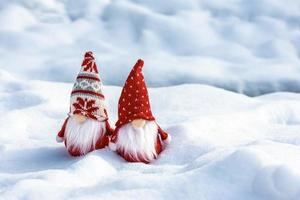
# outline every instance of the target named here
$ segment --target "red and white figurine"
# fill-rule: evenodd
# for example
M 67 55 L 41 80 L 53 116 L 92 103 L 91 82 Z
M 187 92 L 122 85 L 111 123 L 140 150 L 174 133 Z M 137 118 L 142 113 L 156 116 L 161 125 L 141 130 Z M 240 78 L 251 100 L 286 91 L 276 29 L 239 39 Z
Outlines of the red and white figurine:
M 95 60 L 92 52 L 86 52 L 83 61 L 82 66 L 72 90 L 70 102 L 70 111 L 67 118 L 64 123 L 56 138 L 57 142 L 64 142 L 69 153 L 73 156 L 80 156 L 97 149 L 101 149 L 108 145 L 109 141 L 109 136 L 114 132 L 108 121 L 108 117 L 105 104 L 105 98 L 102 92 L 102 85 Z
M 111 139 L 109 146 L 111 150 L 115 151 L 126 160 L 130 162 L 140 162 L 149 163 L 158 157 L 158 156 L 163 149 L 165 144 L 169 143 L 171 138 L 169 134 L 162 130 L 156 122 L 154 117 L 152 114 L 147 89 L 142 72 L 143 64 L 144 64 L 143 60 L 139 59 L 133 68 L 128 77 L 123 88 L 119 101 L 118 108 L 118 120 L 116 123 L 116 128 Z

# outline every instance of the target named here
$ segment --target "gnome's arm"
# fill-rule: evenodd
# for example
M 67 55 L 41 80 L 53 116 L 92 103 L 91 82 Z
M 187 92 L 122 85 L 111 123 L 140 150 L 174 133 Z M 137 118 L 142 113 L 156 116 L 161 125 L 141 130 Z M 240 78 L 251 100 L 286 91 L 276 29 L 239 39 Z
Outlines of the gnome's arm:
M 108 120 L 105 122 L 106 128 L 106 135 L 111 136 L 113 134 L 114 130 L 113 127 L 112 129 L 108 121 Z
M 64 138 L 63 140 L 64 136 L 65 130 L 69 117 L 67 118 L 66 118 L 61 129 L 58 133 L 56 138 L 57 142 L 63 142 Z
M 109 147 L 112 151 L 116 151 L 117 145 L 116 147 L 116 143 L 118 139 L 118 132 L 119 128 L 117 127 L 113 132 L 110 139 L 109 146 Z
M 106 131 L 106 135 L 111 136 L 113 134 L 114 130 L 110 125 L 108 119 L 105 121 Z M 107 111 L 105 108 L 104 111 L 106 115 L 107 116 L 108 116 Z
M 167 133 L 158 125 L 157 124 L 158 128 L 158 132 L 160 135 L 161 139 L 167 143 L 168 145 L 171 141 L 171 136 Z

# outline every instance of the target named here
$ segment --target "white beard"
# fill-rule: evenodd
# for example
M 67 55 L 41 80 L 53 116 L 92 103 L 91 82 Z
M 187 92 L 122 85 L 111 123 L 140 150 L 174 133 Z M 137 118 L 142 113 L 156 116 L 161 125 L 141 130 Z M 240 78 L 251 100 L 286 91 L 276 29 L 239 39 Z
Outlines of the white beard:
M 96 120 L 91 119 L 87 119 L 86 121 L 82 123 L 78 123 L 73 117 L 70 117 L 68 121 L 66 126 L 65 133 L 66 143 L 67 149 L 74 148 L 78 149 L 80 151 L 81 155 L 83 155 L 87 153 L 93 149 L 95 149 L 95 146 L 99 138 L 103 136 L 105 134 L 106 130 L 105 122 L 100 122 Z
M 153 121 L 147 121 L 144 127 L 142 128 L 134 128 L 131 123 L 126 124 L 121 127 L 118 132 L 118 139 L 116 143 L 116 149 L 124 154 L 130 155 L 130 159 L 135 161 L 139 161 L 143 160 L 149 162 L 150 162 L 156 158 L 157 154 L 155 146 L 157 142 L 158 131 L 158 127 L 156 123 Z

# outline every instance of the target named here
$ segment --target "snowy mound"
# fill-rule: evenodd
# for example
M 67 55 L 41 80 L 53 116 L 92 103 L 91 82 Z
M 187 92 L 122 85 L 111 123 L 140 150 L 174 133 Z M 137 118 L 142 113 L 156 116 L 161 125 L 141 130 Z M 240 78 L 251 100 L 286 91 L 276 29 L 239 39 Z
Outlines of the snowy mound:
M 300 91 L 299 69 L 300 63 L 300 33 L 299 29 L 300 19 L 300 1 L 292 0 L 283 1 L 279 0 L 263 0 L 259 1 L 233 0 L 226 2 L 219 0 L 170 0 L 166 1 L 152 0 L 53 0 L 42 1 L 34 0 L 21 0 L 17 1 L 1 0 L 0 5 L 0 68 L 23 76 L 29 79 L 60 81 L 72 81 L 85 50 L 93 50 L 103 73 L 104 81 L 109 84 L 120 86 L 136 59 L 142 56 L 146 61 L 145 73 L 149 78 L 150 86 L 166 86 L 185 83 L 204 83 L 248 94 L 253 96 L 274 91 Z
M 139 163 L 128 163 L 106 148 L 89 154 L 85 157 L 77 158 L 69 157 L 63 145 L 55 143 L 55 137 L 68 111 L 69 95 L 72 84 L 37 81 L 24 81 L 15 79 L 1 70 L 0 77 L 0 199 L 18 200 L 89 199 L 135 199 L 139 197 L 146 199 L 239 200 L 298 200 L 300 196 L 300 137 L 299 133 L 300 123 L 300 95 L 292 93 L 276 93 L 254 98 L 203 85 L 184 85 L 172 87 L 150 89 L 152 108 L 158 121 L 172 136 L 172 142 L 154 163 L 147 165 Z M 108 99 L 109 111 L 112 122 L 116 121 L 116 106 L 122 88 L 113 86 L 106 86 L 104 91 Z

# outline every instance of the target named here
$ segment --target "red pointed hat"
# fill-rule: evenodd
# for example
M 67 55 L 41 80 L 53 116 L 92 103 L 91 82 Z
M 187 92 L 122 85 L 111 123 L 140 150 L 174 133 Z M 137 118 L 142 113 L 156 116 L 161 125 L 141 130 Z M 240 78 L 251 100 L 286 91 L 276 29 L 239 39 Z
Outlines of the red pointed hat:
M 152 114 L 150 104 L 147 87 L 145 83 L 144 77 L 142 71 L 143 66 L 145 61 L 139 59 L 134 66 L 129 75 L 126 81 L 119 99 L 118 110 L 118 120 L 116 123 L 116 127 L 119 127 L 132 121 L 136 119 L 143 119 L 151 121 L 155 119 Z
M 82 61 L 81 69 L 77 77 L 74 85 L 72 90 L 70 103 L 71 103 L 69 115 L 80 114 L 92 119 L 98 120 L 99 121 L 103 121 L 107 119 L 107 115 L 99 110 L 106 107 L 104 102 L 105 98 L 102 91 L 102 85 L 93 53 L 90 51 L 85 53 L 83 63 Z

